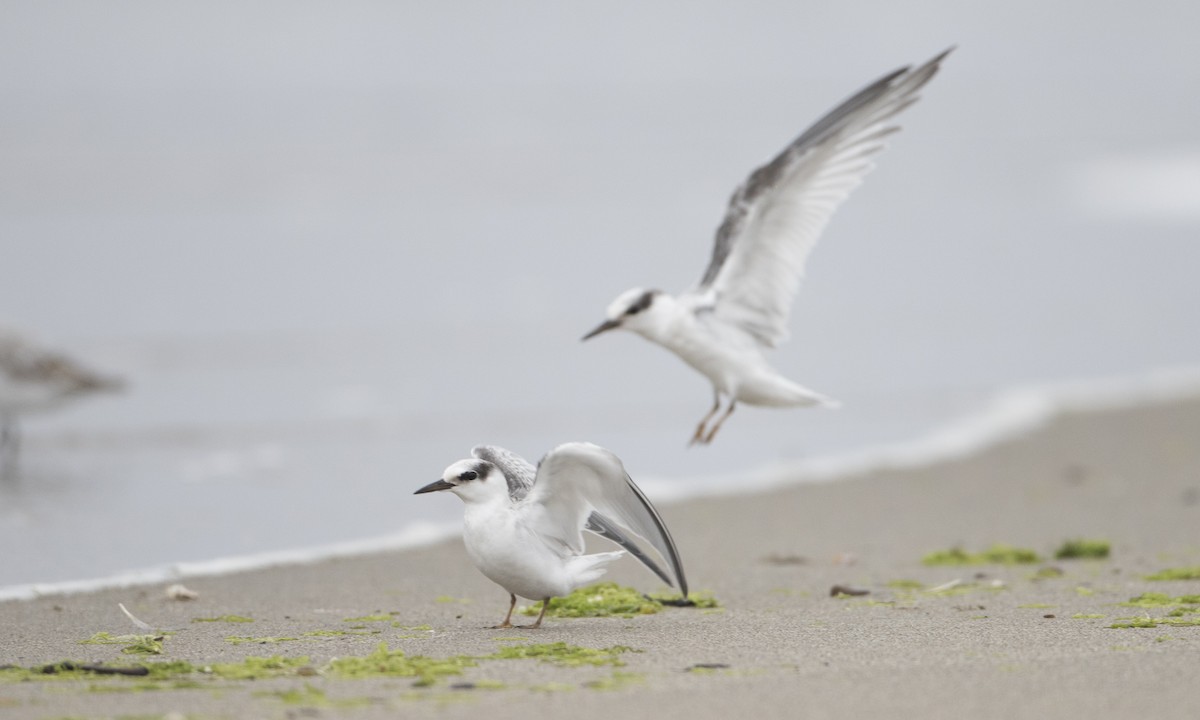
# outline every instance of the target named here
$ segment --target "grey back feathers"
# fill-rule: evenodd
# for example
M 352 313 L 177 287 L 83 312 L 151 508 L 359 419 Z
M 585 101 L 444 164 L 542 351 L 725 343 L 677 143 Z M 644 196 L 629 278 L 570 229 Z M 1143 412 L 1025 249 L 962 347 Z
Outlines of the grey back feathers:
M 536 476 L 536 468 L 522 457 L 501 447 L 481 445 L 472 449 L 473 456 L 490 463 L 500 470 L 507 483 L 511 500 L 517 502 L 523 500 L 528 494 L 534 483 Z

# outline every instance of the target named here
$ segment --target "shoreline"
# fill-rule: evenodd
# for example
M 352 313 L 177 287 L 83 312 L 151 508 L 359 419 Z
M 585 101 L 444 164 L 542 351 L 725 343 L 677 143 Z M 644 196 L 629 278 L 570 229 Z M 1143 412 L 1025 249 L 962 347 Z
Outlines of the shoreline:
M 13 718 L 183 713 L 212 717 L 284 717 L 296 712 L 358 718 L 471 717 L 523 718 L 556 712 L 580 719 L 655 715 L 716 718 L 744 712 L 774 716 L 800 707 L 810 717 L 1034 718 L 1084 716 L 1105 719 L 1145 714 L 1169 720 L 1193 715 L 1194 659 L 1200 650 L 1200 625 L 1119 628 L 1121 618 L 1166 616 L 1167 607 L 1122 605 L 1150 591 L 1174 598 L 1200 593 L 1200 580 L 1150 581 L 1147 576 L 1170 567 L 1200 567 L 1200 397 L 1087 412 L 1065 410 L 1043 426 L 972 454 L 921 467 L 870 470 L 839 481 L 688 500 L 660 508 L 679 545 L 694 588 L 711 591 L 723 606 L 717 611 L 674 609 L 626 618 L 550 618 L 541 630 L 491 631 L 507 607 L 507 596 L 474 569 L 457 539 L 418 548 L 189 580 L 199 598 L 185 602 L 166 599 L 159 585 L 0 603 L 0 665 L 31 667 L 68 660 L 114 665 L 166 661 L 211 667 L 273 657 L 292 666 L 273 677 L 234 680 L 195 672 L 183 682 L 140 685 L 122 677 L 0 683 L 0 704 Z M 463 665 L 426 686 L 407 676 L 337 676 L 335 659 L 370 658 L 381 642 L 410 656 Z M 555 643 L 602 652 L 621 646 L 620 666 L 551 664 L 534 659 L 495 659 L 499 650 Z M 928 565 L 921 561 L 930 552 L 958 547 L 977 553 L 997 542 L 1032 549 L 1042 561 L 1015 565 Z M 163 634 L 161 656 L 122 655 L 120 645 L 82 644 L 102 631 L 115 636 L 138 632 L 118 610 L 118 602 Z M 1112 555 L 1104 560 L 1055 560 L 1055 548 L 1072 538 L 1106 539 Z M 646 592 L 659 589 L 651 575 L 626 557 L 605 578 Z M 856 597 L 830 597 L 835 584 L 867 591 Z
M 1138 375 L 1015 386 L 997 394 L 980 409 L 908 441 L 786 463 L 754 468 L 729 478 L 704 478 L 689 490 L 680 483 L 654 482 L 649 485 L 654 503 L 663 506 L 743 492 L 762 493 L 809 484 L 839 482 L 870 472 L 922 468 L 976 454 L 1045 426 L 1064 413 L 1096 412 L 1183 401 L 1200 397 L 1200 367 L 1159 368 Z M 39 583 L 25 583 L 0 587 L 0 603 L 138 587 L 284 567 L 419 548 L 453 539 L 461 530 L 460 524 L 417 523 L 395 533 L 311 547 L 288 548 L 258 553 L 132 569 L 101 577 Z

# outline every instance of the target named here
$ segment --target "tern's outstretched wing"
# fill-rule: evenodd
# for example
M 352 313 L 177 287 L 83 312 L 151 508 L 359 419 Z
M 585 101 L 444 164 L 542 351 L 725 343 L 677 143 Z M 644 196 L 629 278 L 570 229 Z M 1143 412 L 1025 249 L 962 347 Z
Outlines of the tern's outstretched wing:
M 695 305 L 714 309 L 717 317 L 743 329 L 765 347 L 773 347 L 787 338 L 787 320 L 808 256 L 834 211 L 873 167 L 871 157 L 885 147 L 887 137 L 900 129 L 893 117 L 918 100 L 918 91 L 934 76 L 951 48 L 914 70 L 906 67 L 888 74 L 852 96 L 815 123 L 770 162 L 754 171 L 732 196 L 724 219 L 717 232 L 712 258 L 698 286 L 690 292 Z
M 687 596 L 687 585 L 678 551 L 661 517 L 626 472 L 619 458 L 607 450 L 589 443 L 567 443 L 554 449 L 543 458 L 537 469 L 536 481 L 525 502 L 529 504 L 530 521 L 537 530 L 579 552 L 583 550 L 582 532 L 593 513 L 650 543 L 671 567 L 677 583 L 671 583 L 660 570 L 655 572 L 670 584 L 676 585 Z
M 515 502 L 522 500 L 528 495 L 535 482 L 537 468 L 519 455 L 506 449 L 495 446 L 480 445 L 472 449 L 472 454 L 477 458 L 489 462 L 498 467 L 506 478 L 511 499 Z M 584 529 L 607 539 L 619 545 L 637 559 L 669 585 L 673 585 L 672 581 L 653 558 L 649 556 L 630 538 L 621 531 L 618 525 L 601 514 L 594 511 L 588 516 Z

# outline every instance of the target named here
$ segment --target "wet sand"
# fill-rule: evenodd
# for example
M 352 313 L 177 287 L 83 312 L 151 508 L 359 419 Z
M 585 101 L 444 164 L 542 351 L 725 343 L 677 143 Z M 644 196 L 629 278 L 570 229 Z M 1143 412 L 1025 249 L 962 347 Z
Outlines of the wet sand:
M 139 662 L 116 645 L 80 645 L 95 633 L 140 633 L 116 608 L 119 602 L 166 635 L 160 660 L 186 660 L 200 666 L 271 655 L 310 658 L 303 673 L 245 682 L 197 674 L 193 687 L 132 692 L 136 678 L 0 683 L 0 714 L 7 718 L 153 716 L 175 712 L 190 717 L 666 717 L 725 718 L 747 712 L 759 717 L 851 718 L 1194 717 L 1196 662 L 1200 655 L 1200 626 L 1111 629 L 1118 618 L 1166 613 L 1117 605 L 1144 592 L 1200 594 L 1200 581 L 1151 582 L 1144 576 L 1168 567 L 1200 566 L 1200 399 L 1105 411 L 1063 415 L 1048 426 L 961 460 L 755 494 L 693 500 L 660 508 L 680 546 L 693 588 L 712 592 L 723 606 L 718 612 L 679 608 L 632 618 L 549 619 L 541 630 L 490 630 L 506 609 L 507 595 L 472 568 L 458 540 L 419 549 L 186 581 L 200 596 L 192 601 L 167 600 L 160 585 L 0 603 L 0 665 L 34 666 L 68 659 L 115 664 Z M 382 641 L 413 656 L 482 656 L 514 644 L 562 642 L 588 648 L 629 647 L 620 666 L 562 667 L 535 660 L 485 660 L 429 687 L 414 687 L 413 678 L 341 679 L 325 671 L 331 658 L 368 655 Z M 920 561 L 930 551 L 955 547 L 981 551 L 997 542 L 1032 549 L 1048 559 L 1031 565 L 927 566 Z M 1108 539 L 1113 550 L 1108 560 L 1053 560 L 1062 541 L 1078 537 Z M 626 559 L 609 578 L 647 591 L 661 589 L 656 579 Z M 830 597 L 834 584 L 869 592 L 857 597 Z M 250 617 L 253 623 L 192 622 L 227 615 Z M 231 636 L 297 639 L 231 644 Z M 303 635 L 326 630 L 368 634 Z M 958 581 L 949 591 L 928 591 Z M 373 615 L 388 619 L 346 621 Z

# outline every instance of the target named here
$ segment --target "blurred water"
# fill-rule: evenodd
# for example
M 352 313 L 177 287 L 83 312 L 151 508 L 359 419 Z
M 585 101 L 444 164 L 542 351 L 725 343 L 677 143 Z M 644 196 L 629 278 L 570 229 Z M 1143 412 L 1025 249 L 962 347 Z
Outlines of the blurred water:
M 1167 2 L 1124 7 L 1020 2 L 990 9 L 931 0 L 895 3 L 701 3 L 682 16 L 666 3 L 570 9 L 549 3 L 425 5 L 366 3 L 7 5 L 0 33 L 0 317 L 130 382 L 129 392 L 28 421 L 22 479 L 0 491 L 0 586 L 103 575 L 126 568 L 338 541 L 460 516 L 456 499 L 410 496 L 478 442 L 500 443 L 534 458 L 560 441 L 583 438 L 611 447 L 646 485 L 690 484 L 772 463 L 915 437 L 1012 383 L 1117 374 L 1199 361 L 1200 95 L 1200 53 L 1191 37 L 1200 9 Z M 727 196 L 744 175 L 841 98 L 896 65 L 921 61 L 954 42 L 959 45 L 871 177 L 835 218 L 814 256 L 792 323 L 794 339 L 773 358 L 786 375 L 845 402 L 840 412 L 740 409 L 712 448 L 686 450 L 685 441 L 711 401 L 707 384 L 666 353 L 630 335 L 578 343 L 616 293 L 635 284 L 682 290 L 700 275 Z

